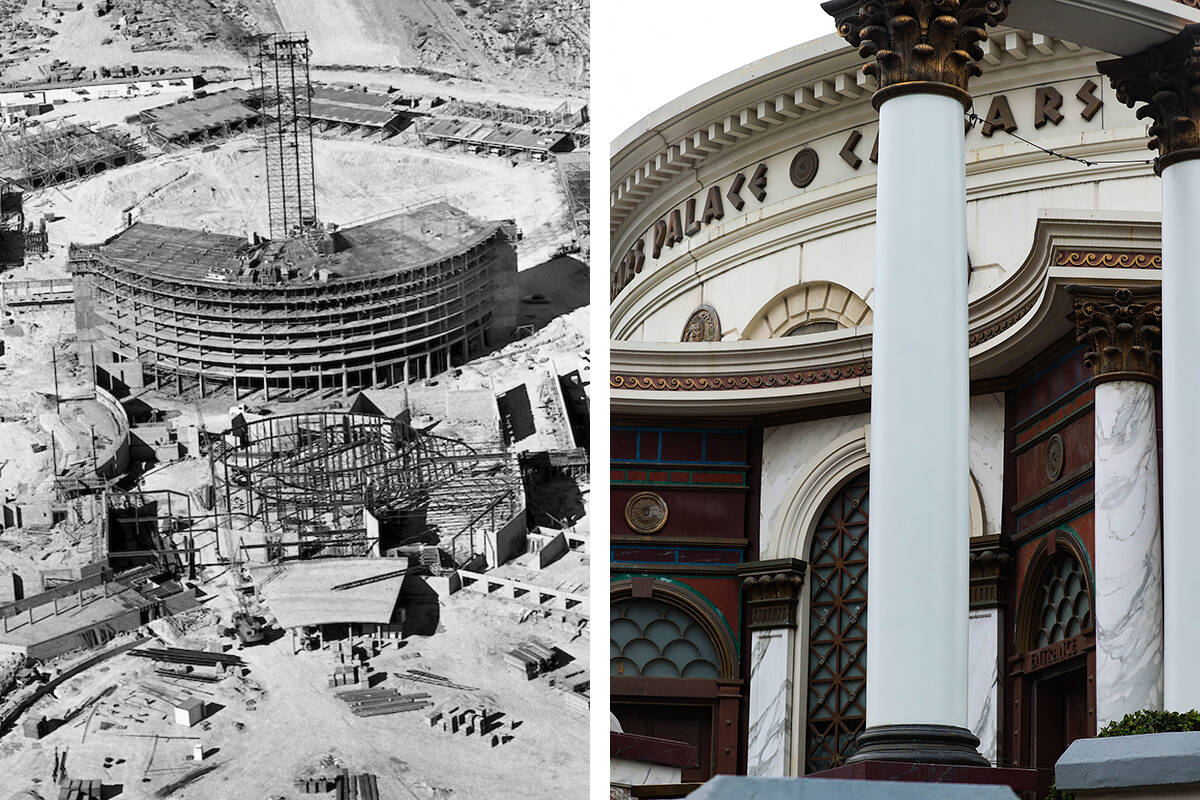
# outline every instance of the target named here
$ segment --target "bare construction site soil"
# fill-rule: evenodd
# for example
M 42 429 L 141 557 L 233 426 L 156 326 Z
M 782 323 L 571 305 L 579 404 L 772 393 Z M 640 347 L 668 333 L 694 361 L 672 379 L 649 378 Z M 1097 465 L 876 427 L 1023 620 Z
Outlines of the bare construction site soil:
M 552 249 L 571 238 L 562 192 L 553 165 L 525 161 L 514 166 L 509 160 L 439 152 L 385 142 L 318 137 L 314 143 L 318 189 L 317 210 L 323 220 L 343 225 L 435 198 L 443 198 L 480 219 L 515 219 L 526 240 L 518 245 L 519 268 L 527 268 L 545 261 Z M 262 145 L 254 135 L 248 134 L 218 144 L 209 153 L 195 148 L 154 158 L 78 182 L 28 195 L 25 214 L 31 219 L 50 213 L 58 220 L 50 224 L 51 262 L 45 267 L 65 269 L 65 247 L 68 242 L 99 242 L 121 230 L 127 213 L 143 221 L 237 235 L 268 231 Z
M 156 676 L 151 661 L 123 654 L 68 681 L 32 708 L 30 715 L 71 720 L 37 742 L 14 730 L 0 739 L 0 757 L 8 786 L 36 788 L 46 798 L 58 796 L 50 778 L 56 753 L 65 753 L 70 776 L 122 787 L 118 797 L 133 800 L 300 797 L 292 781 L 315 776 L 335 777 L 341 768 L 378 775 L 381 797 L 398 800 L 493 800 L 499 786 L 518 787 L 520 797 L 554 799 L 586 797 L 587 716 L 563 706 L 561 685 L 579 677 L 586 663 L 589 638 L 584 628 L 542 617 L 521 606 L 469 593 L 440 598 L 436 632 L 389 643 L 371 661 L 372 686 L 428 695 L 432 708 L 365 718 L 355 716 L 337 695 L 363 686 L 328 688 L 328 674 L 334 664 L 330 650 L 294 653 L 290 637 L 234 651 L 246 664 L 220 683 L 185 687 L 205 701 L 207 720 L 191 728 L 174 723 L 170 706 L 147 691 L 147 687 L 179 688 L 181 681 Z M 144 646 L 192 646 L 202 644 L 219 619 L 228 624 L 230 605 L 219 597 L 204 610 L 151 625 L 161 639 Z M 489 737 L 447 732 L 427 721 L 429 711 L 456 707 L 486 708 L 502 713 L 501 730 L 512 739 L 493 747 Z M 568 663 L 531 681 L 504 666 L 502 654 L 530 636 L 564 652 Z M 582 585 L 587 581 L 586 559 L 572 553 L 555 567 L 556 578 Z M 404 678 L 412 670 L 442 676 L 455 686 L 433 685 Z M 515 563 L 494 573 L 504 575 L 528 573 Z M 205 751 L 203 763 L 189 760 L 196 743 Z

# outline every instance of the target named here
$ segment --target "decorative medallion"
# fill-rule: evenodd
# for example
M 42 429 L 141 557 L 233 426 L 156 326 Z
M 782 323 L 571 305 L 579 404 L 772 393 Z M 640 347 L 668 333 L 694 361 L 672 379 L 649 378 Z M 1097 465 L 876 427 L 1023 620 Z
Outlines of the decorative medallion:
M 630 528 L 637 533 L 647 535 L 655 533 L 665 525 L 668 513 L 667 505 L 661 496 L 652 492 L 641 492 L 631 497 L 625 506 L 625 521 Z
M 804 148 L 795 155 L 791 163 L 789 172 L 790 180 L 796 188 L 804 188 L 811 184 L 817 175 L 819 164 L 818 154 L 811 148 Z
M 1061 477 L 1064 463 L 1064 443 L 1060 434 L 1053 434 L 1048 441 L 1045 459 L 1045 469 L 1047 478 L 1053 483 Z
M 681 342 L 716 342 L 721 340 L 721 331 L 719 317 L 716 310 L 711 305 L 703 304 L 696 308 L 686 322 L 681 338 Z

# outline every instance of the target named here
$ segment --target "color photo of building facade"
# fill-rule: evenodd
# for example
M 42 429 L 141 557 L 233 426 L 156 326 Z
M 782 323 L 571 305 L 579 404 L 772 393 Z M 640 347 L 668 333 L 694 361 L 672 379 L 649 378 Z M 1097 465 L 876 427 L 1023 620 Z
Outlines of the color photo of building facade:
M 1035 25 L 1037 9 L 1057 3 L 1029 3 L 1000 26 L 991 19 L 976 56 L 983 73 L 901 126 L 893 103 L 890 132 L 881 137 L 876 85 L 855 49 L 836 34 L 799 45 L 702 85 L 638 123 L 613 143 L 611 166 L 611 708 L 624 733 L 684 742 L 698 751 L 674 797 L 716 773 L 795 777 L 842 766 L 859 751 L 864 730 L 916 723 L 950 732 L 958 763 L 1033 768 L 1012 780 L 1036 781 L 1041 797 L 1066 746 L 1134 710 L 1163 707 L 1165 670 L 1169 708 L 1171 659 L 1164 665 L 1164 604 L 1169 630 L 1176 581 L 1164 601 L 1160 514 L 1163 416 L 1159 355 L 1163 188 L 1141 119 L 1096 64 L 1167 40 L 1196 15 L 1190 7 L 1159 9 L 1161 31 L 1110 22 Z M 963 99 L 971 101 L 965 119 L 965 209 L 953 185 L 955 128 Z M 950 170 L 914 174 L 921 143 L 945 134 Z M 897 227 L 945 197 L 946 214 Z M 953 276 L 907 255 L 923 248 Z M 910 524 L 944 512 L 951 524 Z M 867 622 L 877 594 L 888 599 Z

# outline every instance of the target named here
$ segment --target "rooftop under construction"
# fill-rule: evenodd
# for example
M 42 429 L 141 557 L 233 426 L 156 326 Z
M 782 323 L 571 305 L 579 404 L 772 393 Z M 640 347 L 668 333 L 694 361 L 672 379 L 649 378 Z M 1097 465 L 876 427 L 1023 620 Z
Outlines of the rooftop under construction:
M 105 170 L 142 160 L 142 147 L 127 133 L 115 126 L 94 127 L 82 123 L 57 125 L 33 134 L 23 132 L 21 136 L 0 138 L 0 179 L 15 182 L 32 189 L 59 184 L 97 174 Z

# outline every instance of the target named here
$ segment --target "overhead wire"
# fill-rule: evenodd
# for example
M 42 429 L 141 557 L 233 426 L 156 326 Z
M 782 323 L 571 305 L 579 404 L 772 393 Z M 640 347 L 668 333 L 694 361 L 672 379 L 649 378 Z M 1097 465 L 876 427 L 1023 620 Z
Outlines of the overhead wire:
M 1000 131 L 1046 154 L 1057 158 L 1082 164 L 1088 167 L 1119 164 L 1131 164 L 1154 165 L 1155 158 L 1141 159 L 1086 159 L 1059 152 L 1052 149 L 1046 148 L 1003 128 L 999 128 Z M 965 114 L 972 130 L 978 124 L 987 124 L 987 122 L 972 109 Z

